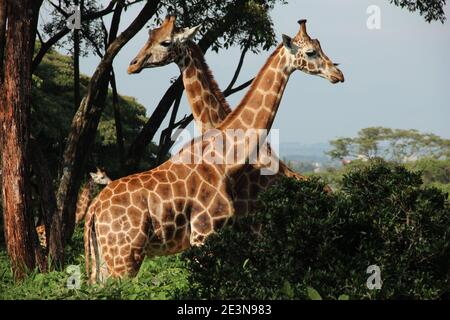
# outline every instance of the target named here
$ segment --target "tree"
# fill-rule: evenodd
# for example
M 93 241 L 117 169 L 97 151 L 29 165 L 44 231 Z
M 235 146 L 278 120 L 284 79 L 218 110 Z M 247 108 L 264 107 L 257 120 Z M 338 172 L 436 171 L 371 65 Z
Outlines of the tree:
M 98 124 L 104 107 L 110 76 L 112 63 L 115 57 L 120 50 L 145 24 L 155 13 L 158 9 L 159 1 L 156 0 L 147 2 L 133 22 L 116 38 L 118 27 L 120 20 L 120 13 L 123 8 L 119 0 L 115 10 L 120 11 L 113 20 L 110 28 L 116 30 L 115 33 L 110 31 L 110 41 L 106 53 L 96 69 L 90 81 L 87 93 L 83 99 L 75 115 L 65 148 L 63 155 L 62 164 L 63 170 L 56 197 L 58 208 L 58 214 L 63 222 L 64 238 L 66 241 L 70 239 L 73 232 L 75 220 L 75 208 L 78 192 L 88 156 L 91 150 L 96 133 Z
M 331 141 L 330 144 L 334 148 L 327 153 L 334 159 L 343 159 L 346 157 L 358 157 L 362 156 L 366 158 L 382 157 L 388 160 L 399 162 L 404 162 L 414 160 L 425 157 L 431 157 L 437 159 L 448 159 L 450 154 L 450 140 L 442 138 L 436 135 L 429 133 L 421 133 L 416 130 L 393 129 L 381 127 L 371 127 L 360 130 L 356 138 L 339 138 Z
M 245 54 L 249 50 L 256 53 L 261 50 L 267 50 L 275 44 L 275 34 L 269 12 L 279 0 L 272 0 L 220 1 L 211 3 L 206 1 L 173 0 L 164 2 L 168 11 L 177 14 L 181 19 L 180 24 L 187 25 L 202 25 L 198 42 L 199 46 L 204 53 L 211 48 L 214 52 L 235 45 L 241 46 L 242 54 L 234 76 L 224 92 L 225 96 L 235 93 L 251 84 L 251 79 L 233 88 L 239 74 Z M 168 130 L 162 133 L 169 135 L 176 127 L 174 123 L 183 128 L 192 120 L 192 116 L 185 117 L 183 120 L 176 122 L 177 101 L 181 98 L 184 89 L 181 75 L 171 85 L 162 97 L 148 121 L 130 147 L 127 154 L 126 165 L 129 173 L 135 172 L 142 169 L 139 165 L 145 146 L 153 139 L 172 106 L 174 108 Z M 163 137 L 160 141 L 171 141 Z M 163 146 L 164 150 L 168 150 L 167 146 Z
M 406 8 L 412 12 L 419 11 L 419 14 L 423 16 L 427 22 L 432 22 L 430 21 L 438 20 L 443 23 L 446 19 L 444 9 L 445 4 L 446 6 L 446 0 L 429 0 L 425 1 L 421 0 L 388 0 L 393 4 L 401 7 L 402 8 Z
M 0 92 L 1 92 L 0 137 L 2 148 L 2 184 L 4 227 L 5 236 L 8 253 L 12 262 L 15 278 L 21 278 L 30 270 L 34 269 L 37 264 L 41 270 L 45 270 L 46 263 L 40 248 L 37 244 L 37 236 L 35 231 L 31 205 L 29 177 L 30 160 L 28 152 L 29 138 L 29 126 L 31 86 L 31 64 L 36 35 L 38 16 L 42 1 L 27 0 L 7 1 L 7 25 L 4 64 L 4 79 L 1 83 Z

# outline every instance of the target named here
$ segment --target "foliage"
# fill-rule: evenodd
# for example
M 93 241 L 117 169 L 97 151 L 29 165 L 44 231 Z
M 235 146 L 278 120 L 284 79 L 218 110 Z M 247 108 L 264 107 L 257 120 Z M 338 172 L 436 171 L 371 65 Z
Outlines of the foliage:
M 75 113 L 73 106 L 73 70 L 70 57 L 62 55 L 54 51 L 50 51 L 44 58 L 33 76 L 32 117 L 32 134 L 39 142 L 51 168 L 55 170 L 52 174 L 56 177 L 61 155 L 64 149 L 65 140 L 68 134 L 72 119 Z M 105 167 L 111 177 L 119 177 L 119 159 L 117 155 L 116 136 L 114 117 L 112 105 L 112 95 L 110 91 L 106 102 L 106 106 L 99 125 L 97 137 L 89 167 L 91 169 L 96 166 Z M 146 122 L 145 108 L 132 97 L 119 96 L 123 131 L 125 146 L 129 146 Z M 153 166 L 156 149 L 155 144 L 150 144 L 146 151 L 142 167 L 147 169 Z M 81 94 L 85 94 L 90 79 L 82 74 L 81 81 Z
M 166 9 L 164 13 L 176 14 L 180 19 L 181 24 L 187 26 L 192 26 L 201 24 L 202 27 L 199 32 L 201 38 L 208 32 L 214 29 L 215 25 L 226 16 L 230 17 L 223 31 L 225 31 L 213 44 L 211 49 L 217 52 L 222 48 L 227 49 L 235 44 L 242 48 L 248 46 L 253 52 L 257 53 L 260 49 L 267 50 L 276 43 L 275 35 L 273 27 L 273 22 L 269 14 L 277 2 L 282 3 L 287 3 L 283 0 L 256 0 L 234 1 L 230 0 L 222 1 L 168 0 L 163 0 L 161 7 Z M 158 24 L 161 22 L 162 10 L 155 22 Z
M 323 192 L 323 183 L 316 178 L 306 181 L 284 180 L 261 196 L 262 205 L 253 217 L 244 218 L 241 223 L 261 223 L 263 227 L 260 237 L 230 228 L 223 229 L 219 234 L 208 239 L 204 247 L 194 249 L 184 254 L 190 272 L 189 280 L 191 284 L 188 296 L 195 298 L 245 298 L 269 299 L 291 298 L 362 299 L 389 299 L 408 298 L 434 299 L 448 295 L 450 280 L 450 213 L 445 194 L 437 189 L 423 187 L 420 174 L 408 171 L 404 167 L 377 160 L 362 168 L 356 169 L 344 175 L 342 191 L 329 195 Z M 369 290 L 366 286 L 368 275 L 365 270 L 371 265 L 377 265 L 381 268 L 382 290 Z M 317 293 L 307 287 L 315 288 Z
M 133 279 L 109 280 L 105 285 L 88 285 L 86 281 L 87 277 L 84 271 L 83 243 L 82 238 L 82 227 L 78 227 L 68 251 L 67 265 L 79 265 L 81 270 L 81 287 L 77 289 L 68 289 L 66 283 L 70 274 L 64 271 L 54 271 L 47 273 L 32 272 L 27 279 L 19 283 L 14 282 L 8 258 L 4 249 L 0 249 L 0 299 L 117 299 L 168 299 L 175 298 L 174 294 L 179 291 L 184 291 L 188 285 L 187 278 L 187 271 L 184 266 L 184 262 L 178 256 L 160 257 L 145 260 L 137 277 Z
M 444 9 L 445 3 L 446 5 L 446 0 L 429 0 L 425 1 L 421 0 L 390 0 L 390 2 L 402 8 L 406 8 L 410 11 L 419 11 L 420 15 L 424 16 L 426 21 L 430 22 L 434 20 L 438 20 L 443 23 L 446 19 Z
M 450 156 L 450 140 L 442 138 L 436 135 L 429 133 L 421 133 L 416 130 L 393 129 L 381 127 L 369 127 L 359 131 L 357 137 L 353 138 L 339 138 L 331 141 L 330 143 L 333 148 L 328 154 L 335 159 L 343 159 L 347 157 L 362 157 L 366 158 L 381 157 L 391 161 L 404 162 L 419 159 L 423 157 L 433 157 L 437 159 L 444 158 L 448 159 Z
M 50 6 L 49 16 L 51 19 L 42 25 L 42 31 L 49 39 L 58 32 L 66 27 L 68 17 L 72 15 L 77 1 L 79 6 L 83 2 L 83 7 L 80 12 L 83 16 L 92 14 L 97 12 L 101 9 L 97 1 L 82 1 L 64 0 L 57 3 L 60 9 Z M 96 51 L 96 48 L 104 49 L 104 30 L 102 27 L 102 21 L 98 19 L 96 20 L 84 20 L 81 22 L 80 43 L 81 55 L 86 56 L 91 53 Z M 73 53 L 73 45 L 74 41 L 73 37 L 73 33 L 70 33 L 56 44 L 59 48 L 68 48 L 69 53 Z

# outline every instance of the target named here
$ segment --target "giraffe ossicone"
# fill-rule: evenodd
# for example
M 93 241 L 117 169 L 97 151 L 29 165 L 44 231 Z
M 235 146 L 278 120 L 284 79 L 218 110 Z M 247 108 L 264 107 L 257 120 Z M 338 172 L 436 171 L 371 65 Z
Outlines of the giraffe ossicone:
M 151 256 L 172 254 L 203 243 L 208 236 L 223 226 L 234 217 L 237 207 L 234 201 L 233 188 L 248 167 L 246 163 L 250 155 L 258 146 L 254 141 L 249 141 L 244 156 L 244 163 L 229 163 L 217 164 L 204 161 L 199 164 L 191 164 L 175 163 L 170 159 L 154 169 L 122 178 L 114 181 L 104 188 L 92 203 L 86 216 L 85 237 L 86 267 L 92 281 L 102 280 L 109 276 L 118 277 L 136 275 L 145 256 Z M 301 30 L 296 37 L 280 44 L 261 69 L 241 102 L 217 127 L 218 133 L 206 141 L 200 137 L 192 140 L 179 152 L 194 157 L 193 149 L 200 147 L 212 156 L 215 152 L 212 139 L 220 135 L 225 139 L 231 139 L 226 133 L 228 129 L 234 130 L 251 128 L 270 130 L 290 74 L 295 70 L 299 70 L 327 78 L 331 82 L 343 81 L 343 74 L 323 53 L 318 42 L 312 46 L 316 48 L 316 55 L 307 55 L 300 43 L 305 40 L 305 35 Z M 163 48 L 173 45 L 172 41 L 178 41 L 167 24 L 151 32 L 150 39 L 158 39 L 158 48 L 151 57 L 140 57 L 133 64 L 156 65 L 156 55 L 160 56 L 166 52 Z M 241 139 L 232 141 L 237 146 L 248 142 Z

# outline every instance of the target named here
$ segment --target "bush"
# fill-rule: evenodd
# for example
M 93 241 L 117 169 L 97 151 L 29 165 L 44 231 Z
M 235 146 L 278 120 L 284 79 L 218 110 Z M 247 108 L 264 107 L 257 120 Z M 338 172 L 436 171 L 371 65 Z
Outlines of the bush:
M 84 266 L 82 226 L 78 226 L 71 242 L 66 248 L 66 267 L 64 271 L 53 271 L 46 273 L 40 273 L 36 270 L 20 283 L 14 281 L 8 257 L 3 247 L 0 251 L 0 299 L 87 299 L 91 300 L 98 299 L 169 299 L 174 298 L 176 292 L 185 290 L 188 285 L 187 278 L 187 271 L 184 266 L 184 262 L 178 256 L 158 257 L 145 260 L 137 276 L 132 279 L 109 279 L 104 285 L 88 285 Z M 65 271 L 68 265 L 80 266 L 81 280 L 79 289 L 68 289 L 66 283 L 71 274 Z
M 410 172 L 403 167 L 377 160 L 362 168 L 357 168 L 344 175 L 341 191 L 328 195 L 323 192 L 323 183 L 316 178 L 305 181 L 285 179 L 261 195 L 261 208 L 251 217 L 243 218 L 239 223 L 249 224 L 261 223 L 263 228 L 259 237 L 248 232 L 227 228 L 207 240 L 203 247 L 190 250 L 183 255 L 189 270 L 190 291 L 185 295 L 191 298 L 251 299 L 309 298 L 314 287 L 322 297 L 329 299 L 348 296 L 353 299 L 394 299 L 405 298 L 428 299 L 444 298 L 448 294 L 450 282 L 450 213 L 446 194 L 433 187 L 423 187 L 420 173 Z M 377 265 L 381 268 L 382 290 L 369 290 L 366 285 L 369 276 L 366 272 L 369 265 Z

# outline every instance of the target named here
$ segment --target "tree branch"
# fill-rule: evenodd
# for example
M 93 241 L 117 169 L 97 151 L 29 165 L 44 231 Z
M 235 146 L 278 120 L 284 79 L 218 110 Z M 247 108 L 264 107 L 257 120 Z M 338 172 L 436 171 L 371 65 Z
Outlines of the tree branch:
M 250 34 L 245 45 L 243 50 L 242 50 L 238 64 L 232 79 L 227 87 L 224 91 L 231 90 L 237 80 L 241 70 L 244 60 L 246 53 L 247 53 L 250 46 L 252 35 L 253 34 Z

